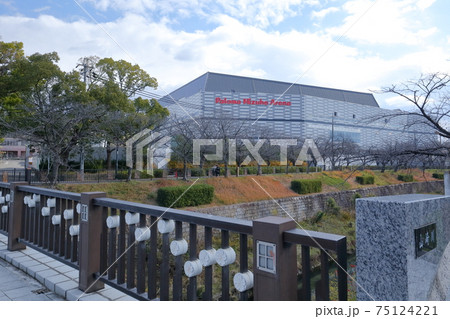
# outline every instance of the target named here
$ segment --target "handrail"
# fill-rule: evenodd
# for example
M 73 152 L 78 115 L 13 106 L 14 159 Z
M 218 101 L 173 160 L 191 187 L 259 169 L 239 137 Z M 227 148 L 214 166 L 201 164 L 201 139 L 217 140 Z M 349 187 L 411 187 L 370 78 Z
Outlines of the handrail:
M 24 192 L 47 196 L 52 197 L 56 197 L 69 200 L 80 201 L 81 199 L 81 194 L 77 193 L 62 191 L 53 189 L 49 189 L 32 186 L 28 186 L 22 185 L 24 186 L 18 186 L 18 190 Z
M 171 219 L 178 221 L 190 223 L 208 227 L 217 228 L 234 232 L 252 235 L 252 222 L 250 221 L 226 217 L 217 216 L 213 215 L 175 209 L 169 209 L 162 207 L 125 201 L 107 198 L 97 198 L 93 200 L 93 204 L 98 206 L 107 207 L 149 215 L 158 217 L 162 216 L 166 219 Z
M 321 249 L 337 250 L 341 242 L 346 240 L 345 236 L 326 233 L 319 232 L 300 229 L 292 229 L 294 230 L 285 231 L 283 234 L 284 241 L 290 243 L 305 245 Z
M 10 184 L 8 183 L 0 182 L 0 187 L 4 188 L 8 188 L 9 189 L 10 188 Z

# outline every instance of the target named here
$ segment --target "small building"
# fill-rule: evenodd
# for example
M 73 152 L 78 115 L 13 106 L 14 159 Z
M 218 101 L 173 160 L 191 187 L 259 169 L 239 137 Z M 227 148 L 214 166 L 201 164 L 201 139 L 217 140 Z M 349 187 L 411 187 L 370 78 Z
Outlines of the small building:
M 15 138 L 11 138 L 5 137 L 1 143 L 0 141 L 0 158 L 15 159 L 25 159 L 26 153 L 26 147 L 25 142 Z

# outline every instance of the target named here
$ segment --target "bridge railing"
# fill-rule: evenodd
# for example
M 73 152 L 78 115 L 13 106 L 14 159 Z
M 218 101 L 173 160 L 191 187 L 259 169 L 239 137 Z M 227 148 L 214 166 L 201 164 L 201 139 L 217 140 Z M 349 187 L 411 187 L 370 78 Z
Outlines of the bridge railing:
M 14 183 L 0 183 L 0 231 L 8 236 L 8 250 L 17 250 L 31 247 L 79 270 L 79 289 L 88 292 L 99 290 L 106 283 L 140 300 L 330 300 L 329 259 L 338 264 L 338 300 L 347 300 L 347 276 L 346 237 L 297 229 L 295 222 L 289 219 L 271 216 L 253 221 L 222 217 L 107 198 L 105 193 L 72 193 Z M 320 248 L 320 280 L 311 288 L 311 248 Z

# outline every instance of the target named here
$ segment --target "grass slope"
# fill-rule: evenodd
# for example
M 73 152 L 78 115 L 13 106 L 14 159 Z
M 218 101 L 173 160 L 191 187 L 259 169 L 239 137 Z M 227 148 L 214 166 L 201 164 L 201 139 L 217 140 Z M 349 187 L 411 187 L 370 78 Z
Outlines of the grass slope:
M 360 185 L 355 181 L 355 177 L 363 174 L 375 176 L 375 186 L 379 186 L 403 183 L 397 179 L 397 173 L 387 171 L 383 173 L 379 171 L 360 171 L 352 172 L 348 170 L 342 171 L 332 171 L 304 174 L 282 174 L 258 176 L 202 178 L 196 182 L 200 184 L 206 184 L 214 186 L 215 190 L 213 203 L 202 207 L 226 205 L 264 200 L 272 198 L 279 198 L 300 196 L 290 189 L 290 184 L 293 179 L 320 179 L 323 184 L 323 192 L 333 192 L 370 186 L 371 185 Z M 58 189 L 78 193 L 83 192 L 102 191 L 112 198 L 148 204 L 156 205 L 156 193 L 158 188 L 166 186 L 189 185 L 197 179 L 193 178 L 189 181 L 160 179 L 151 181 L 139 181 L 89 184 L 61 184 L 57 186 Z M 426 181 L 435 180 L 432 176 L 432 171 L 423 173 L 419 170 L 409 170 L 400 172 L 414 174 L 414 181 Z

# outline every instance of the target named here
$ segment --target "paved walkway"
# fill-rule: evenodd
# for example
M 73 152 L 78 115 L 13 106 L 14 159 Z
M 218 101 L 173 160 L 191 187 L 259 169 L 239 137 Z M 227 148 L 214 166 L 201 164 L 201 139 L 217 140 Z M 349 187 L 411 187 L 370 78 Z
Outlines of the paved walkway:
M 7 237 L 0 233 L 0 301 L 16 300 L 25 301 L 42 301 L 63 300 L 76 301 L 74 300 L 87 301 L 131 301 L 137 300 L 107 285 L 102 290 L 93 293 L 85 294 L 78 288 L 78 271 L 35 250 L 30 248 L 21 251 L 11 252 L 7 250 Z
M 36 280 L 32 278 L 27 274 L 11 265 L 2 259 L 0 259 L 0 301 L 63 301 L 64 299 L 52 292 Z

